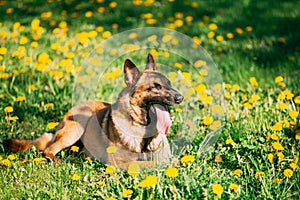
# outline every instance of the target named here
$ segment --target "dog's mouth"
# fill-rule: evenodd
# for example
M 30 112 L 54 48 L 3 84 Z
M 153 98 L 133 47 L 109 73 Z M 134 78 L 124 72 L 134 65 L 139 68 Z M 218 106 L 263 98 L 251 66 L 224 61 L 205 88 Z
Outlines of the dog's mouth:
M 153 114 L 154 113 L 156 116 L 156 127 L 159 133 L 163 134 L 167 134 L 172 124 L 172 118 L 169 109 L 167 105 L 156 104 L 152 104 L 150 108 Z M 151 116 L 150 117 L 151 119 Z

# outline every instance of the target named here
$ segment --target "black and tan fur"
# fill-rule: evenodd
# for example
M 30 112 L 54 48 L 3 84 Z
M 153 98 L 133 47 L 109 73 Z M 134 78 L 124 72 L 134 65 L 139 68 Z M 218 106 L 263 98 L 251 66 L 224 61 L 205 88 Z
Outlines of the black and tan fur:
M 173 106 L 179 104 L 183 100 L 183 96 L 171 87 L 170 81 L 163 75 L 157 72 L 157 68 L 153 56 L 149 53 L 146 68 L 142 73 L 128 58 L 124 64 L 124 71 L 126 87 L 122 91 L 114 104 L 97 101 L 92 101 L 84 102 L 73 107 L 65 114 L 57 129 L 55 134 L 46 133 L 36 139 L 30 140 L 21 140 L 15 139 L 11 140 L 9 147 L 11 151 L 17 152 L 18 151 L 22 152 L 28 149 L 33 145 L 39 149 L 44 151 L 44 156 L 58 162 L 60 160 L 55 155 L 63 149 L 72 145 L 76 142 L 81 139 L 84 146 L 84 150 L 88 156 L 123 167 L 128 165 L 131 161 L 145 160 L 149 160 L 149 157 L 156 157 L 156 160 L 167 160 L 170 156 L 170 148 L 165 134 L 159 133 L 155 125 L 157 119 L 152 105 Z M 117 152 L 113 154 L 107 154 L 106 149 L 110 146 L 117 146 Z

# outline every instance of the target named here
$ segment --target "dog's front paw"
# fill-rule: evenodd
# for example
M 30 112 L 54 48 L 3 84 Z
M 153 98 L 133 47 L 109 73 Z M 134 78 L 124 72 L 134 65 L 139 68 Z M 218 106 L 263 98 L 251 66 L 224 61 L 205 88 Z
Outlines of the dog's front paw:
M 44 153 L 44 157 L 52 162 L 56 163 L 60 163 L 63 161 L 61 159 L 53 155 L 53 153 L 48 151 L 45 151 Z

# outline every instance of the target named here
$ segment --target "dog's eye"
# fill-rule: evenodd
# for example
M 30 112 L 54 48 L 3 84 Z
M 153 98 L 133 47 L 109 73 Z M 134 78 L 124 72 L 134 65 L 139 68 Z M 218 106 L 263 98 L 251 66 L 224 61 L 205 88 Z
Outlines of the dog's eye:
M 159 90 L 163 87 L 158 83 L 154 83 L 154 87 Z

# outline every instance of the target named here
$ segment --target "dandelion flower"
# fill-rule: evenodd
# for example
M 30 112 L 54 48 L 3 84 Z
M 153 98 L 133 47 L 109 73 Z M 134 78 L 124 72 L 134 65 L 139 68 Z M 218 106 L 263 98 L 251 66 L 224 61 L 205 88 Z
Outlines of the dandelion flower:
M 14 110 L 12 106 L 8 106 L 4 108 L 4 110 L 6 113 L 10 113 L 14 111 L 12 110 Z
M 297 98 L 296 96 L 294 100 L 295 104 L 298 104 L 299 106 L 300 102 L 300 96 L 297 96 Z
M 106 198 L 105 200 L 116 200 L 116 198 L 112 197 L 108 197 L 110 198 Z
M 50 122 L 49 124 L 48 122 L 47 128 L 49 129 L 53 129 L 60 124 L 58 123 L 60 122 Z
M 289 116 L 292 118 L 294 118 L 298 117 L 299 113 L 297 112 L 299 111 L 293 110 L 289 112 Z
M 168 177 L 174 178 L 178 176 L 178 169 L 176 168 L 171 167 L 173 168 L 167 168 L 165 172 Z
M 136 176 L 138 176 L 139 172 L 139 167 L 138 163 L 134 162 L 133 162 L 129 164 L 128 169 L 128 174 L 135 177 Z
M 276 150 L 284 150 L 284 148 L 279 142 L 275 142 L 273 143 L 272 144 L 273 148 Z
M 225 143 L 228 145 L 228 144 L 233 145 L 234 143 L 234 141 L 230 138 L 228 139 L 227 139 Z
M 181 163 L 184 164 L 190 163 L 194 162 L 195 159 L 193 155 L 186 155 L 181 158 Z
M 293 171 L 290 169 L 285 169 L 283 173 L 285 177 L 289 178 L 293 176 Z
M 251 77 L 249 80 L 251 85 L 255 87 L 258 86 L 258 83 L 255 77 Z
M 130 189 L 127 189 L 122 192 L 122 196 L 125 197 L 129 198 L 133 193 L 134 192 Z
M 281 76 L 277 76 L 275 79 L 276 84 L 277 83 L 281 83 L 283 81 L 283 77 Z
M 284 154 L 282 152 L 278 152 L 277 155 L 279 159 L 279 160 L 283 160 L 284 158 Z
M 109 155 L 110 154 L 117 152 L 117 147 L 115 146 L 110 146 L 108 147 L 107 147 L 106 151 Z
M 270 138 L 274 140 L 278 140 L 279 138 L 277 134 L 272 134 L 271 133 Z
M 298 140 L 300 140 L 300 131 L 297 131 L 295 135 L 295 139 Z
M 152 187 L 156 185 L 158 181 L 157 177 L 155 176 L 150 175 L 152 176 L 147 176 L 146 179 L 141 181 L 140 185 L 144 188 L 148 187 Z
M 74 174 L 72 177 L 72 180 L 76 181 L 80 180 L 80 176 L 78 174 Z
M 77 146 L 72 146 L 71 149 L 71 151 L 76 152 L 80 151 L 79 150 L 79 147 Z
M 243 173 L 241 169 L 237 169 L 235 170 L 234 170 L 233 174 L 236 175 L 241 175 Z
M 202 122 L 202 124 L 206 125 L 210 125 L 213 121 L 213 117 L 212 116 L 208 116 L 204 118 Z
M 291 169 L 295 170 L 298 166 L 296 163 L 293 162 L 289 165 Z
M 1 161 L 0 164 L 0 165 L 8 167 L 12 166 L 11 165 L 11 161 L 9 159 L 5 159 Z
M 260 171 L 255 173 L 255 177 L 259 177 L 265 175 L 265 173 Z
M 11 154 L 6 158 L 12 161 L 16 159 L 16 156 L 13 154 Z
M 239 185 L 237 184 L 230 184 L 229 188 L 232 190 L 234 190 L 234 192 L 237 192 L 239 187 Z
M 224 190 L 221 184 L 216 184 L 212 185 L 213 194 L 214 193 L 218 195 L 221 195 L 222 194 Z
M 216 24 L 212 23 L 208 25 L 208 28 L 211 30 L 217 30 L 217 28 L 218 28 Z
M 276 123 L 276 124 L 272 126 L 272 130 L 275 131 L 281 131 L 282 129 L 282 124 L 280 123 Z
M 274 158 L 274 155 L 271 153 L 269 153 L 267 157 L 270 163 L 272 163 Z
M 110 165 L 106 167 L 105 173 L 108 174 L 112 174 L 116 172 L 116 168 L 114 166 Z

